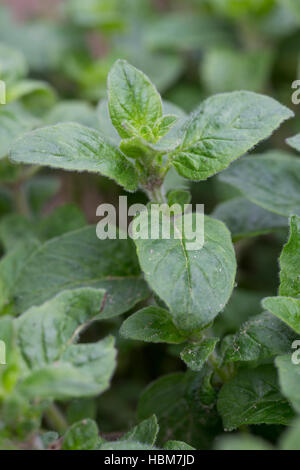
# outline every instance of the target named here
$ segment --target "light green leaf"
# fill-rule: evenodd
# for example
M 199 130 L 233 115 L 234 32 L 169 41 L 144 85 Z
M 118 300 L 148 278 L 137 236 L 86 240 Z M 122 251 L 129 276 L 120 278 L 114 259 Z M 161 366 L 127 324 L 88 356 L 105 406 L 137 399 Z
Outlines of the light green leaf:
M 286 296 L 296 297 L 300 295 L 300 217 L 292 216 L 290 220 L 290 237 L 283 249 L 279 260 L 280 262 L 280 280 L 279 295 Z
M 151 131 L 157 120 L 162 117 L 162 104 L 160 96 L 155 87 L 143 73 L 123 60 L 118 60 L 110 71 L 108 78 L 109 110 L 112 122 L 119 134 L 123 138 L 131 138 L 135 133 L 140 134 L 142 129 L 148 126 Z
M 234 160 L 248 151 L 260 141 L 266 138 L 284 121 L 292 117 L 294 113 L 270 97 L 246 91 L 239 91 L 230 93 L 218 94 L 206 99 L 192 115 L 182 129 L 182 142 L 171 157 L 173 163 L 178 173 L 187 178 L 194 180 L 204 180 L 227 167 Z
M 149 292 L 144 281 L 139 278 L 140 271 L 132 240 L 99 240 L 96 236 L 95 226 L 88 226 L 53 239 L 45 243 L 32 254 L 30 258 L 18 273 L 18 277 L 13 286 L 13 294 L 17 311 L 21 312 L 33 305 L 38 305 L 65 289 L 73 289 L 81 287 L 90 287 L 106 289 L 107 299 L 104 310 L 98 317 L 107 318 L 123 313 L 148 296 Z
M 205 54 L 203 63 L 201 65 L 200 72 L 204 83 L 207 89 L 212 93 L 227 92 L 237 90 L 245 90 L 259 92 L 263 91 L 271 69 L 272 61 L 272 56 L 270 51 L 261 49 L 254 51 L 238 51 L 240 50 L 221 47 L 210 50 Z
M 168 193 L 167 197 L 169 206 L 171 206 L 174 204 L 180 204 L 183 210 L 184 208 L 184 204 L 189 204 L 191 200 L 191 194 L 189 191 L 179 190 L 173 190 Z
M 216 345 L 219 340 L 218 338 L 204 338 L 200 343 L 194 344 L 190 344 L 185 347 L 180 354 L 181 359 L 185 362 L 189 369 L 194 370 L 192 371 L 197 371 L 201 370 L 204 364 L 208 358 L 210 354 L 214 351 Z
M 236 269 L 236 262 L 230 234 L 223 223 L 205 216 L 204 223 L 204 245 L 201 249 L 187 250 L 187 239 L 176 239 L 172 236 L 168 239 L 135 239 L 137 251 L 141 267 L 145 274 L 146 279 L 152 288 L 167 305 L 173 318 L 175 325 L 183 331 L 190 331 L 200 329 L 209 324 L 224 307 L 228 300 L 233 289 Z M 141 227 L 146 227 L 147 223 L 142 217 L 147 217 L 147 213 L 143 213 L 141 219 Z M 152 229 L 155 222 L 152 219 Z
M 168 12 L 168 14 L 161 17 L 149 27 L 146 33 L 146 41 L 152 49 L 173 50 L 178 50 L 182 51 L 207 47 L 217 44 L 229 43 L 231 39 L 231 35 L 229 31 L 222 22 L 210 16 L 206 15 L 202 12 L 200 16 L 192 13 L 180 11 L 181 12 Z
M 241 159 L 235 163 L 219 177 L 221 181 L 228 183 L 239 189 L 244 196 L 251 201 L 269 211 L 286 216 L 293 214 L 300 214 L 300 196 L 299 192 L 300 178 L 300 159 L 286 152 L 276 151 L 269 151 L 264 154 L 258 155 L 257 154 Z
M 274 232 L 288 226 L 287 225 L 287 218 L 270 212 L 242 197 L 237 197 L 218 205 L 212 214 L 213 217 L 224 222 L 229 229 L 231 233 L 233 241 L 237 241 L 241 239 Z
M 63 439 L 62 450 L 94 450 L 99 440 L 98 432 L 98 428 L 96 422 L 90 419 L 85 419 L 80 422 L 73 424 L 70 428 L 66 433 Z
M 300 6 L 297 0 L 279 0 L 282 4 L 285 7 L 290 10 L 293 16 L 298 19 L 299 23 L 300 21 Z
M 293 363 L 291 355 L 284 355 L 276 358 L 275 363 L 278 369 L 280 386 L 283 394 L 291 403 L 297 413 L 300 413 L 300 365 Z
M 32 129 L 38 125 L 39 121 L 28 112 L 18 103 L 13 103 L 8 105 L 4 105 L 0 107 L 0 159 L 8 155 L 11 146 L 14 141 L 20 136 L 24 133 Z
M 195 448 L 189 445 L 184 442 L 175 440 L 170 440 L 165 443 L 163 447 L 164 450 L 195 450 Z
M 277 297 L 271 297 L 263 299 L 262 305 L 267 309 L 274 315 L 279 318 L 288 325 L 300 335 L 300 299 L 296 299 L 291 297 L 285 297 L 279 296 Z M 289 351 L 281 351 L 284 353 Z
M 124 321 L 120 330 L 120 334 L 126 338 L 155 343 L 163 342 L 168 343 L 180 343 L 186 340 L 186 336 L 177 329 L 172 320 L 172 317 L 168 311 L 156 306 L 149 306 L 135 313 Z
M 265 312 L 252 318 L 247 322 L 242 325 L 239 332 L 227 339 L 224 362 L 247 361 L 254 361 L 263 360 L 290 351 L 291 345 L 296 336 L 291 329 L 286 326 L 279 320 L 269 313 Z M 267 305 L 263 304 L 266 309 Z
M 231 451 L 235 450 L 239 451 L 244 450 L 248 451 L 253 450 L 273 450 L 269 443 L 265 441 L 259 437 L 248 434 L 246 435 L 240 434 L 238 435 L 226 436 L 222 436 L 217 439 L 215 449 L 218 450 L 227 450 Z
M 300 418 L 297 419 L 291 423 L 291 425 L 288 430 L 286 430 L 283 434 L 280 439 L 279 446 L 281 450 L 300 450 Z
M 292 147 L 299 151 L 300 151 L 300 133 L 292 137 L 287 139 L 286 142 Z
M 123 436 L 121 440 L 138 442 L 152 446 L 154 445 L 159 431 L 159 427 L 156 416 L 154 415 L 149 418 L 143 421 L 136 426 L 130 431 Z
M 116 450 L 121 451 L 125 450 L 129 451 L 134 450 L 155 450 L 152 446 L 145 444 L 137 442 L 131 441 L 132 440 L 127 441 L 123 440 L 125 441 L 119 441 L 107 442 L 103 444 L 99 447 L 99 450 L 105 450 L 107 451 L 112 450 Z
M 45 127 L 34 131 L 23 136 L 14 144 L 11 151 L 10 157 L 14 162 L 30 163 L 68 170 L 86 171 L 96 173 L 100 173 L 114 179 L 128 190 L 136 190 L 138 185 L 137 173 L 130 161 L 115 147 L 103 139 L 100 133 L 93 129 L 74 123 L 62 123 L 54 126 Z
M 293 412 L 289 404 L 280 393 L 277 378 L 276 371 L 272 366 L 267 365 L 252 369 L 248 369 L 242 370 L 232 379 L 223 386 L 219 394 L 218 401 L 218 410 L 222 417 L 224 428 L 230 431 L 243 425 L 260 424 L 282 424 L 287 425 L 293 417 Z

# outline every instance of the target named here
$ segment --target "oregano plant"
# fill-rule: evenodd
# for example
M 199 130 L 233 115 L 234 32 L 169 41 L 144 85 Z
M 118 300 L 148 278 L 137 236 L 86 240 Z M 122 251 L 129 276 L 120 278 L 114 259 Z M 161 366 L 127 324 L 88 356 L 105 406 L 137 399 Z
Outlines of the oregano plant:
M 14 196 L 11 208 L 0 219 L 0 344 L 5 345 L 5 361 L 0 366 L 0 448 L 122 451 L 155 450 L 182 452 L 206 449 L 300 449 L 300 356 L 300 186 L 299 133 L 286 139 L 289 148 L 277 150 L 272 137 L 282 124 L 294 117 L 294 112 L 274 98 L 254 91 L 226 91 L 206 97 L 189 113 L 163 97 L 147 74 L 124 59 L 115 60 L 107 75 L 107 93 L 96 106 L 83 100 L 57 100 L 51 86 L 27 78 L 26 58 L 11 47 L 0 44 L 0 77 L 7 79 L 10 103 L 0 110 L 0 180 L 5 183 L 6 197 Z M 128 237 L 120 223 L 115 237 L 99 237 L 96 226 L 88 221 L 78 205 L 84 206 L 86 187 L 101 185 L 103 200 L 115 203 L 119 195 L 150 210 L 132 212 L 132 224 L 138 220 L 141 233 L 150 227 L 158 236 Z M 177 216 L 185 216 L 185 207 L 196 200 L 195 191 L 212 182 L 225 197 L 208 210 L 204 206 L 202 244 L 191 249 L 187 232 L 178 233 Z M 79 1 L 70 1 L 66 13 L 70 21 L 92 31 L 102 20 L 106 30 L 119 30 L 122 22 L 115 7 L 104 1 L 98 17 L 89 1 L 84 18 L 78 17 Z M 211 89 L 219 92 L 220 84 L 209 81 L 211 70 L 224 56 L 249 71 L 256 55 L 209 49 L 203 67 Z M 193 48 L 189 28 L 205 43 L 191 18 L 172 17 L 169 36 L 157 35 L 155 44 L 168 44 L 176 25 L 186 21 L 185 46 Z M 235 2 L 215 2 L 209 7 L 229 19 L 246 14 Z M 170 219 L 170 237 L 164 237 L 163 216 L 152 220 L 152 211 L 159 206 L 175 211 Z M 270 0 L 244 7 L 254 19 L 269 13 L 274 5 Z M 273 258 L 265 256 L 264 239 L 274 244 Z M 74 73 L 77 63 L 71 53 L 64 66 Z M 191 224 L 198 227 L 196 209 L 189 214 Z M 68 193 L 67 204 L 50 205 Z M 272 283 L 261 286 L 260 270 Z M 54 175 L 60 175 L 62 183 L 59 192 Z M 96 222 L 96 213 L 87 213 L 90 222 Z M 179 47 L 174 34 L 170 47 Z M 272 273 L 263 269 L 272 262 Z M 220 39 L 228 37 L 225 26 Z M 276 261 L 279 257 L 279 287 Z

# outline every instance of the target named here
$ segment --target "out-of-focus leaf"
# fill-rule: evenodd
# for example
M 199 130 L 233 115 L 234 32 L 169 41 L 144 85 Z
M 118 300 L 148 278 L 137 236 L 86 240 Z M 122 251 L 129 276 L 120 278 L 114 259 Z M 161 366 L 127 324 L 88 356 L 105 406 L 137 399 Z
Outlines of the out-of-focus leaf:
M 238 188 L 247 199 L 269 211 L 286 216 L 293 214 L 300 214 L 300 197 L 299 193 L 300 177 L 300 159 L 286 152 L 274 151 L 270 151 L 264 154 L 248 156 L 233 163 L 231 167 L 221 174 L 219 178 L 224 182 L 228 183 Z

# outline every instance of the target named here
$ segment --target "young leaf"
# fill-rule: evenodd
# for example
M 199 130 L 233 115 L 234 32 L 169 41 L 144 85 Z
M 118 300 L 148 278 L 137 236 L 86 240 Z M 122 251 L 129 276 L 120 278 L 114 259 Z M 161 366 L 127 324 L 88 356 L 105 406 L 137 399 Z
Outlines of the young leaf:
M 300 217 L 292 216 L 290 220 L 290 237 L 283 249 L 280 258 L 280 280 L 279 295 L 286 296 L 296 297 L 300 295 Z
M 0 159 L 8 155 L 10 147 L 15 140 L 21 135 L 37 126 L 39 121 L 28 112 L 18 103 L 14 103 L 7 105 L 0 107 Z
M 293 116 L 293 112 L 273 99 L 266 96 L 244 91 L 214 95 L 203 102 L 187 122 L 182 129 L 182 143 L 171 156 L 172 162 L 179 174 L 193 180 L 204 180 L 227 167 L 234 160 L 251 149 L 260 141 L 266 138 L 284 121 Z
M 218 205 L 212 214 L 213 217 L 224 222 L 229 229 L 231 233 L 233 241 L 237 241 L 241 239 L 274 232 L 282 228 L 287 227 L 287 218 L 270 212 L 262 208 L 242 197 L 236 197 Z
M 76 100 L 68 100 L 64 101 L 61 101 L 52 108 L 46 115 L 43 120 L 47 126 L 52 125 L 62 122 L 75 122 L 83 125 L 89 127 L 95 128 L 99 128 L 96 112 L 94 108 L 88 103 L 84 101 Z M 102 128 L 100 128 L 100 129 L 102 133 Z
M 297 413 L 300 413 L 300 369 L 299 364 L 293 364 L 291 355 L 285 355 L 283 356 L 278 356 L 275 361 L 275 363 L 278 369 L 280 386 L 283 394 L 291 403 Z
M 278 318 L 279 318 L 288 325 L 295 331 L 300 335 L 300 299 L 296 299 L 291 297 L 285 297 L 279 296 L 277 297 L 271 297 L 263 299 L 262 305 Z M 287 352 L 289 351 L 282 351 L 282 354 Z
M 299 192 L 300 178 L 300 159 L 286 152 L 276 151 L 270 151 L 264 154 L 258 155 L 257 154 L 241 159 L 233 164 L 230 168 L 219 177 L 221 181 L 225 182 L 239 189 L 244 196 L 251 201 L 267 210 L 284 216 L 288 216 L 292 214 L 300 214 L 300 196 Z
M 236 262 L 230 234 L 223 223 L 209 217 L 205 217 L 204 245 L 201 249 L 187 250 L 186 245 L 187 241 L 183 236 L 183 240 L 172 238 L 168 239 L 135 239 L 137 251 L 141 267 L 145 274 L 146 280 L 162 300 L 167 304 L 176 326 L 183 331 L 191 331 L 203 328 L 213 320 L 219 312 L 223 309 L 229 298 L 233 289 L 236 269 Z M 146 226 L 146 220 L 140 226 Z M 155 223 L 152 219 L 152 228 Z M 143 218 L 148 216 L 143 214 Z
M 175 440 L 170 440 L 165 443 L 163 447 L 164 450 L 195 450 L 195 448 L 189 445 L 184 442 Z
M 286 141 L 290 146 L 299 151 L 300 151 L 300 133 L 292 137 L 287 139 Z
M 90 128 L 74 123 L 63 123 L 53 126 L 45 127 L 34 131 L 25 135 L 16 141 L 11 150 L 10 157 L 13 161 L 18 162 L 45 165 L 56 168 L 62 168 L 66 170 L 89 171 L 87 172 L 100 173 L 114 179 L 126 189 L 131 190 L 137 189 L 138 184 L 137 173 L 130 161 L 115 147 L 111 144 L 103 139 L 100 133 L 94 129 Z
M 224 428 L 230 431 L 243 425 L 260 424 L 282 424 L 287 425 L 293 417 L 293 412 L 290 406 L 280 393 L 277 379 L 276 370 L 271 366 L 266 365 L 253 369 L 248 369 L 242 370 L 232 379 L 223 386 L 219 394 L 218 401 L 218 410 L 222 417 Z
M 143 421 L 136 426 L 130 431 L 123 436 L 121 440 L 138 442 L 152 446 L 154 445 L 159 431 L 159 427 L 156 416 L 154 415 L 149 418 Z
M 171 314 L 166 310 L 156 306 L 149 306 L 135 313 L 124 321 L 120 330 L 120 334 L 126 338 L 149 342 L 157 343 L 161 342 L 178 344 L 186 340 L 186 336 L 179 331 L 173 323 Z
M 63 439 L 62 450 L 91 450 L 95 449 L 98 442 L 99 442 L 98 429 L 96 422 L 90 419 L 85 419 L 80 422 L 73 424 L 70 428 L 66 433 Z
M 266 312 L 252 318 L 247 322 L 242 325 L 239 332 L 227 339 L 224 362 L 247 361 L 258 361 L 273 357 L 279 354 L 283 354 L 289 351 L 292 343 L 296 336 L 291 329 L 286 326 L 279 320 L 270 314 Z M 263 304 L 266 309 L 267 305 Z
M 112 122 L 119 134 L 123 138 L 129 138 L 136 134 L 140 135 L 143 128 L 148 127 L 151 133 L 158 119 L 162 118 L 162 104 L 160 96 L 157 90 L 147 77 L 140 71 L 128 63 L 124 60 L 118 60 L 111 70 L 108 76 L 109 110 Z M 142 135 L 148 140 L 151 140 L 146 135 Z
M 156 450 L 150 445 L 144 444 L 142 443 L 129 440 L 123 440 L 125 441 L 120 441 L 106 442 L 100 445 L 99 450 L 104 450 L 108 451 L 113 450 L 121 451 L 142 450 Z
M 189 369 L 194 370 L 192 371 L 197 371 L 201 370 L 204 364 L 208 358 L 210 354 L 214 351 L 216 345 L 219 340 L 218 338 L 204 338 L 200 343 L 188 345 L 184 348 L 180 354 L 181 359 L 185 362 Z
M 145 283 L 139 276 L 140 271 L 132 240 L 99 240 L 96 235 L 94 226 L 88 226 L 53 239 L 45 243 L 31 255 L 29 259 L 18 272 L 18 278 L 14 281 L 13 292 L 17 311 L 20 313 L 31 306 L 40 304 L 63 290 L 87 286 L 106 289 L 107 299 L 104 309 L 98 318 L 106 318 L 124 313 L 137 303 L 148 296 L 149 292 Z

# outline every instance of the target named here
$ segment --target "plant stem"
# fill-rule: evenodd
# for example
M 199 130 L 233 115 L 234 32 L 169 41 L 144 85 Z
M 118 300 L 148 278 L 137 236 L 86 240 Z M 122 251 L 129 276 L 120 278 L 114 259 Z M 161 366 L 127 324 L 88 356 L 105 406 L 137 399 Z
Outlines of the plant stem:
M 47 421 L 60 435 L 64 433 L 67 429 L 68 425 L 66 420 L 62 413 L 57 406 L 56 406 L 53 402 L 45 412 L 45 417 Z

